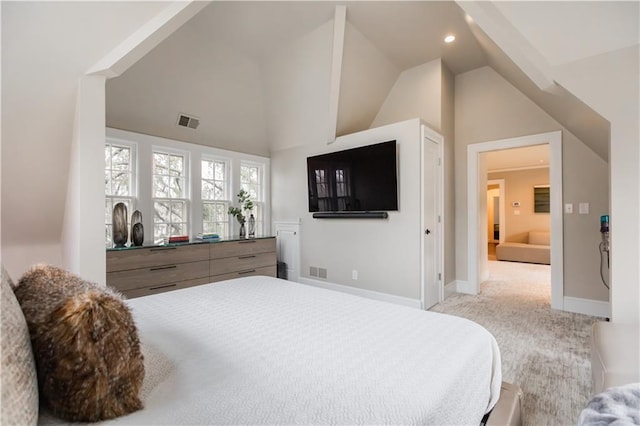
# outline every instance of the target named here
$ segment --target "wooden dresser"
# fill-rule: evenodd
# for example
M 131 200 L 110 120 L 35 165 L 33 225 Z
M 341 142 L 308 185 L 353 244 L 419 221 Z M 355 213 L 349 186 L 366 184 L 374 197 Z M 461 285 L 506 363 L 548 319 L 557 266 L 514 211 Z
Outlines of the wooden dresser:
M 106 255 L 107 285 L 116 289 L 129 298 L 137 297 L 245 276 L 258 275 L 276 276 L 276 242 L 274 237 L 250 239 L 234 239 L 221 241 L 175 244 L 162 246 L 140 247 L 117 249 L 108 249 Z

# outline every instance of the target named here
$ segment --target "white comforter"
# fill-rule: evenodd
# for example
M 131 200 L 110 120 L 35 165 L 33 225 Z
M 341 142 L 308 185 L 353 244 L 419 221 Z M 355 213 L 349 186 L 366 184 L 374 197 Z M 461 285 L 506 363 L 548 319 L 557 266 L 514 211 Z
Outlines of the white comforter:
M 128 301 L 133 311 L 144 348 L 146 368 L 143 410 L 107 423 L 131 424 L 387 424 L 478 425 L 483 415 L 493 407 L 499 395 L 501 376 L 499 351 L 493 336 L 480 326 L 465 319 L 403 307 L 267 277 L 247 277 Z M 53 419 L 44 414 L 40 422 L 47 423 Z

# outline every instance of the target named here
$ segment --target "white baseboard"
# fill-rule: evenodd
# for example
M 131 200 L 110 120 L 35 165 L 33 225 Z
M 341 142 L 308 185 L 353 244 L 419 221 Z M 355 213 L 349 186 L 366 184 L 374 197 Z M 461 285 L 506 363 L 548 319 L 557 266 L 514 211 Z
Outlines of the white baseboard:
M 444 297 L 445 299 L 457 292 L 457 282 L 454 280 L 444 286 Z
M 468 281 L 461 280 L 457 280 L 455 281 L 456 285 L 456 289 L 458 293 L 462 293 L 475 295 L 476 293 L 475 289 L 471 287 Z
M 422 302 L 417 299 L 413 299 L 370 290 L 363 289 L 339 284 L 302 277 L 299 277 L 298 281 L 303 284 L 310 285 L 327 289 L 337 291 L 371 299 L 392 303 L 419 309 L 422 309 Z
M 606 318 L 610 318 L 610 304 L 608 302 L 565 296 L 563 297 L 564 303 L 563 309 L 564 311 Z

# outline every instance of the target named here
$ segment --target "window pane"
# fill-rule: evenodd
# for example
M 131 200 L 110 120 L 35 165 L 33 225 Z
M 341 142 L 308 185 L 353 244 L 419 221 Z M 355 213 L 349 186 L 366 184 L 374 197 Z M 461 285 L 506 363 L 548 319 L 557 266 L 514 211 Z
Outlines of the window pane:
M 159 201 L 154 203 L 154 223 L 166 223 L 170 221 L 170 202 Z
M 171 205 L 171 217 L 170 221 L 173 223 L 178 222 L 186 222 L 185 211 L 185 203 L 183 202 L 172 202 Z
M 214 190 L 214 186 L 215 185 L 210 182 L 202 180 L 202 199 L 206 200 L 210 200 L 215 199 Z
M 167 174 L 168 166 L 168 160 L 167 155 L 153 152 L 153 167 L 154 165 L 153 174 Z
M 111 184 L 111 173 L 109 170 L 105 170 L 105 195 L 112 195 Z
M 205 179 L 213 179 L 214 173 L 214 165 L 215 164 L 210 161 L 204 160 L 201 162 L 202 178 Z
M 228 218 L 227 212 L 227 208 L 226 204 L 218 204 L 216 205 L 215 206 L 215 220 L 219 222 L 226 222 Z
M 117 170 L 128 170 L 130 167 L 131 159 L 131 155 L 130 148 L 113 146 L 112 149 L 112 169 Z
M 154 176 L 154 197 L 163 198 L 169 198 L 169 177 L 165 176 Z
M 227 180 L 226 179 L 226 164 L 223 162 L 216 162 L 215 165 L 215 179 L 219 181 Z
M 225 186 L 223 182 L 216 182 L 215 185 L 213 199 L 219 200 L 223 200 L 226 199 L 225 194 L 226 196 Z
M 184 179 L 179 177 L 170 177 L 169 198 L 185 198 L 184 183 Z
M 105 145 L 105 167 L 106 169 L 110 169 L 111 167 L 111 145 Z
M 129 182 L 130 181 L 130 177 L 129 173 L 125 172 L 112 172 L 111 181 L 112 195 L 126 196 L 131 194 Z
M 164 239 L 169 237 L 168 225 L 164 224 L 157 224 L 155 225 L 154 226 L 154 241 L 156 244 L 160 244 L 164 242 Z
M 174 176 L 179 176 L 183 175 L 184 165 L 184 157 L 180 156 L 172 155 L 169 157 L 170 165 L 170 174 Z

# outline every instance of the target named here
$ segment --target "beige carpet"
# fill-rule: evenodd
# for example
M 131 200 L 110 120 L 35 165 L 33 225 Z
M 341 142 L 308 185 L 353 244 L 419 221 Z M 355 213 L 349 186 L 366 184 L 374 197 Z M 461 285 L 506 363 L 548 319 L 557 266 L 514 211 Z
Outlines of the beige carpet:
M 517 384 L 523 389 L 523 425 L 575 425 L 580 412 L 590 399 L 591 385 L 590 350 L 590 332 L 592 323 L 601 319 L 595 317 L 550 310 L 550 267 L 546 265 L 525 264 L 509 262 L 489 261 L 490 279 L 481 285 L 481 293 L 477 296 L 454 294 L 430 310 L 468 318 L 482 325 L 494 335 L 501 350 L 503 381 Z

